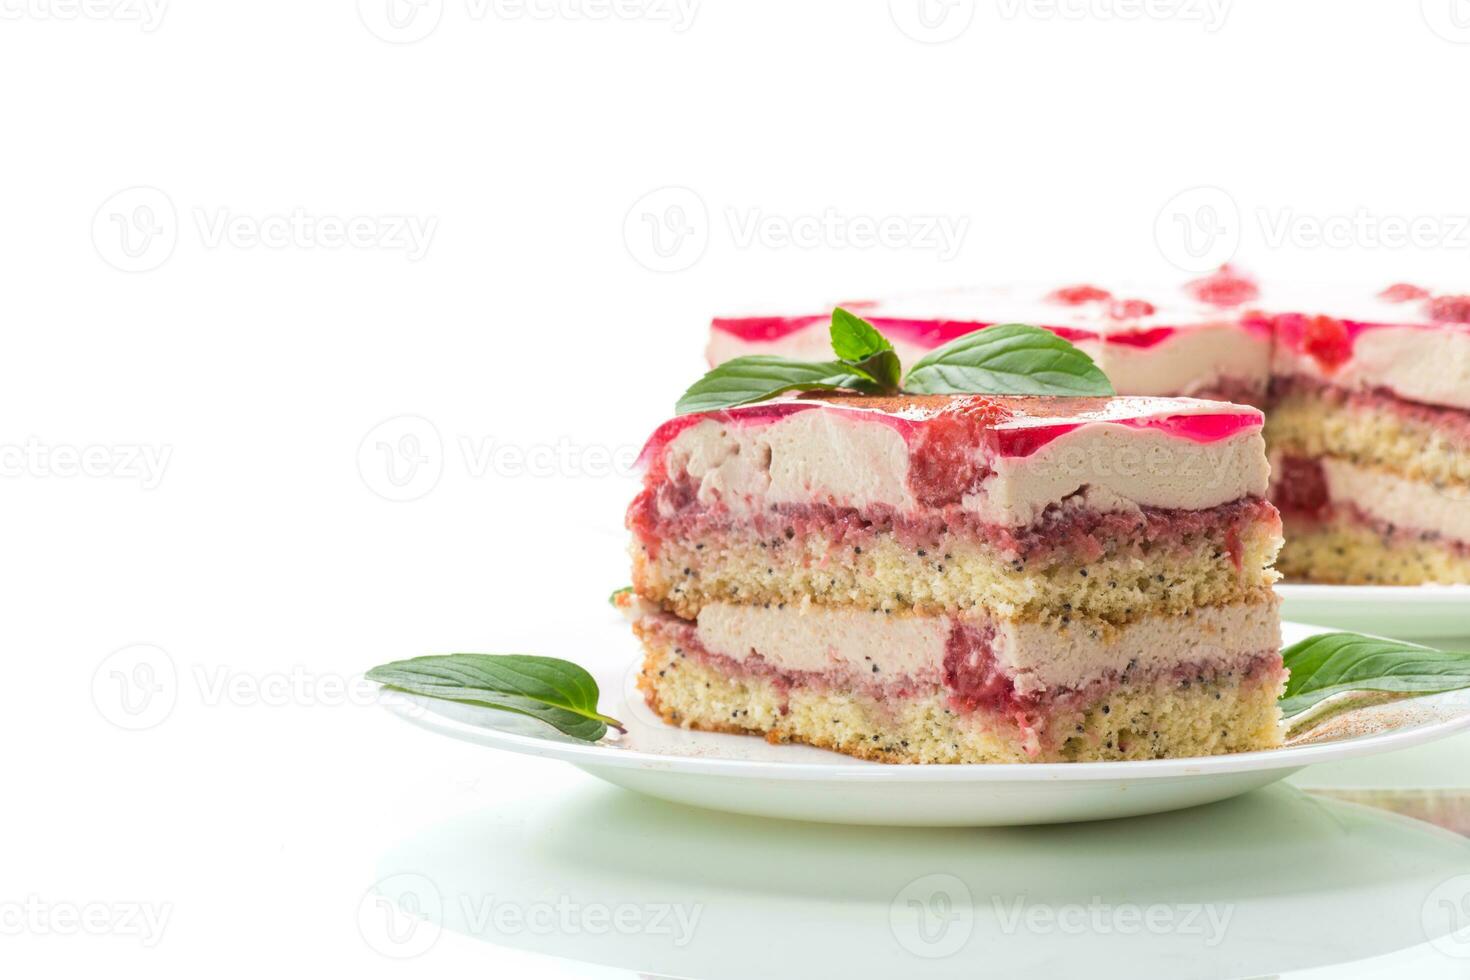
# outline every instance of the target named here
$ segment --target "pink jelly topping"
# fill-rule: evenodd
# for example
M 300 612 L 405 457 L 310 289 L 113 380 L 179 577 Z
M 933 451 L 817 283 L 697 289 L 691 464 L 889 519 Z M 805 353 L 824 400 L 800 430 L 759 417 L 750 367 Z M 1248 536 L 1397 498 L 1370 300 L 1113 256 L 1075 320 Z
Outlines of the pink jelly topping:
M 1216 272 L 1206 277 L 1189 282 L 1185 285 L 1186 292 L 1201 302 L 1223 308 L 1234 307 L 1258 299 L 1261 291 L 1255 282 L 1228 265 L 1224 265 Z
M 915 458 L 911 465 L 943 471 L 957 466 L 959 455 L 971 456 L 975 446 L 983 446 L 1000 457 L 1027 457 L 1062 435 L 1088 424 L 1109 423 L 1137 429 L 1148 429 L 1206 445 L 1261 427 L 1265 416 L 1258 410 L 1236 410 L 1191 414 L 1171 412 L 1178 400 L 1147 398 L 1067 398 L 969 395 L 965 396 L 898 396 L 894 398 L 800 397 L 711 412 L 679 416 L 664 423 L 651 435 L 640 455 L 640 462 L 649 466 L 680 433 L 704 420 L 739 426 L 769 424 L 799 412 L 819 409 L 853 414 L 862 420 L 889 425 L 904 434 L 912 457 L 932 457 L 934 464 Z
M 1454 323 L 1470 323 L 1470 295 L 1448 295 L 1436 297 L 1430 301 L 1427 308 L 1430 317 L 1436 321 Z
M 1156 307 L 1148 301 L 1139 299 L 1119 299 L 1109 304 L 1108 311 L 1108 317 L 1117 320 L 1132 320 L 1154 315 L 1156 311 Z
M 1049 294 L 1046 298 L 1050 301 L 1066 305 L 1076 306 L 1091 302 L 1100 302 L 1111 298 L 1111 292 L 1089 284 L 1080 284 L 1060 288 Z
M 872 315 L 868 320 L 885 336 L 922 349 L 933 349 L 972 332 L 996 325 L 988 321 L 882 317 Z M 712 329 L 751 343 L 774 342 L 801 331 L 825 326 L 831 319 L 826 316 L 719 318 L 712 321 Z M 1160 326 L 1104 333 L 1084 328 L 1041 323 L 1036 325 L 1074 344 L 1096 343 L 1147 349 L 1162 343 L 1180 333 L 1182 328 L 1175 326 Z M 1125 315 L 1115 314 L 1114 319 L 1136 319 L 1152 315 L 1152 305 L 1140 300 L 1128 300 L 1121 302 L 1143 304 Z
M 1430 294 L 1427 289 L 1406 283 L 1396 283 L 1384 289 L 1378 294 L 1380 298 L 1388 302 L 1400 303 L 1418 299 L 1428 298 Z

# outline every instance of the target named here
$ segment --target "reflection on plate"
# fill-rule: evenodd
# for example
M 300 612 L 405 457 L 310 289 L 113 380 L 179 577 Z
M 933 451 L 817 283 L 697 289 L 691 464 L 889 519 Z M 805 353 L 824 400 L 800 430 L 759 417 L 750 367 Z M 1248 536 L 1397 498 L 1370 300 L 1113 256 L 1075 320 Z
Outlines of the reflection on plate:
M 602 709 L 628 724 L 626 736 L 592 745 L 550 734 L 534 722 L 484 708 L 408 697 L 393 709 L 413 724 L 456 739 L 519 753 L 566 761 L 611 783 L 666 800 L 743 814 L 834 823 L 918 826 L 996 826 L 1093 820 L 1162 812 L 1226 799 L 1281 779 L 1310 764 L 1374 755 L 1427 742 L 1470 728 L 1470 698 L 1462 693 L 1400 702 L 1372 716 L 1371 723 L 1344 724 L 1333 738 L 1316 738 L 1278 750 L 1182 760 L 1024 765 L 889 765 L 867 762 L 805 746 L 773 746 L 756 737 L 685 731 L 665 725 L 650 713 L 633 685 L 634 670 L 626 659 L 610 656 L 606 664 L 588 663 L 602 690 Z M 1315 628 L 1285 624 L 1285 639 L 1289 644 L 1317 632 Z

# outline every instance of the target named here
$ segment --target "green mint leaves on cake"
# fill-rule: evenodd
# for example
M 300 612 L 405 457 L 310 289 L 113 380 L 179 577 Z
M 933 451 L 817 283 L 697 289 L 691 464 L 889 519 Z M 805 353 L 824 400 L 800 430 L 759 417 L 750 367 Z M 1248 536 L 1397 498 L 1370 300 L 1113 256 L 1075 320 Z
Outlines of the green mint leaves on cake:
M 568 736 L 591 742 L 601 739 L 610 727 L 625 731 L 622 723 L 598 712 L 599 687 L 588 671 L 573 663 L 552 657 L 460 653 L 426 656 L 376 666 L 365 676 L 394 690 L 422 696 L 497 709 L 538 719 Z
M 1089 356 L 1064 339 L 1042 329 L 1022 324 L 1004 324 L 978 329 L 928 353 L 905 374 L 892 344 L 869 322 L 840 307 L 833 310 L 830 332 L 835 361 L 806 362 L 775 355 L 741 356 L 718 365 L 688 389 L 676 404 L 677 414 L 706 412 L 763 401 L 793 391 L 847 390 L 870 395 L 918 394 L 990 394 L 1071 396 L 1111 396 L 1116 392 Z
M 677 403 L 676 412 L 681 415 L 722 409 L 766 400 L 790 391 L 850 389 L 870 393 L 880 393 L 868 377 L 856 373 L 855 368 L 841 361 L 823 362 L 801 362 L 774 355 L 752 355 L 733 359 L 712 370 L 687 390 Z
M 1470 653 L 1441 651 L 1411 643 L 1339 632 L 1315 636 L 1283 649 L 1283 660 L 1291 675 L 1279 703 L 1284 716 L 1289 719 L 1312 708 L 1329 697 L 1348 692 L 1375 692 L 1392 696 L 1409 696 L 1441 693 L 1470 687 Z
M 903 390 L 917 394 L 953 394 L 974 392 L 1015 395 L 1114 395 L 1112 385 L 1090 357 L 1071 343 L 1047 331 L 1021 324 L 1001 324 L 966 334 L 924 356 L 909 370 Z
M 833 310 L 830 333 L 833 350 L 843 363 L 878 387 L 885 393 L 895 393 L 899 390 L 902 371 L 900 362 L 890 342 L 867 321 L 839 307 Z

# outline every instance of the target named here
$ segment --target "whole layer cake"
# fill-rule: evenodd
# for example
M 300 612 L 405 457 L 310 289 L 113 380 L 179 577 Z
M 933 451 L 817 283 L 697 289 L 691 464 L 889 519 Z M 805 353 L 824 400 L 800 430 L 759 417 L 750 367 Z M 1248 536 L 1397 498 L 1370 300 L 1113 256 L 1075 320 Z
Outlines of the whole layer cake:
M 1281 742 L 1276 700 L 1284 681 L 1272 563 L 1280 542 L 1280 517 L 1265 497 L 1268 475 L 1259 410 L 1196 399 L 939 396 L 837 396 L 799 398 L 674 419 L 656 431 L 644 451 L 645 485 L 629 509 L 638 633 L 646 653 L 639 683 L 651 707 L 672 724 L 708 730 L 757 733 L 893 762 L 1026 762 L 1182 757 L 1269 748 Z
M 1470 296 L 1437 295 L 1402 283 L 1374 295 L 1328 305 L 1315 297 L 1280 301 L 1296 311 L 1276 315 L 1272 399 L 1267 432 L 1275 467 L 1274 494 L 1283 511 L 1288 535 L 1281 566 L 1290 575 L 1324 582 L 1398 584 L 1470 582 Z
M 902 362 L 911 365 L 928 351 L 975 330 L 999 323 L 1023 323 L 1048 329 L 1079 347 L 1106 373 L 1119 393 L 1133 395 L 1186 395 L 1260 404 L 1266 391 L 1271 359 L 1270 321 L 1245 313 L 1260 292 L 1254 282 L 1228 268 L 1181 286 L 1117 287 L 1109 290 L 1088 284 L 1064 286 L 1003 286 L 934 292 L 880 301 L 863 300 L 838 304 L 867 319 L 892 342 Z M 830 306 L 806 315 L 721 317 L 712 321 L 707 356 L 712 365 L 741 355 L 770 354 L 820 361 L 829 359 Z

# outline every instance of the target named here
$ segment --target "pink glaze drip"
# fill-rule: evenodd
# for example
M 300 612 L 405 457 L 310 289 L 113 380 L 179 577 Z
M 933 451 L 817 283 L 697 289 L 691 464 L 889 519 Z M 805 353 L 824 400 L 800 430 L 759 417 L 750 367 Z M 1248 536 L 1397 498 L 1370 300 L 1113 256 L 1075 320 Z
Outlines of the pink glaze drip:
M 932 319 L 871 316 L 869 320 L 884 335 L 921 349 L 933 349 L 967 334 L 996 325 L 997 321 Z M 774 342 L 808 329 L 823 326 L 829 322 L 829 316 L 812 315 L 791 317 L 716 318 L 711 322 L 712 329 L 747 342 Z M 1181 327 L 1165 325 L 1126 331 L 1101 332 L 1083 328 L 1040 323 L 1040 327 L 1072 343 L 1096 343 L 1146 349 L 1158 346 L 1182 331 Z M 1125 309 L 1129 318 L 1142 315 L 1137 306 Z

